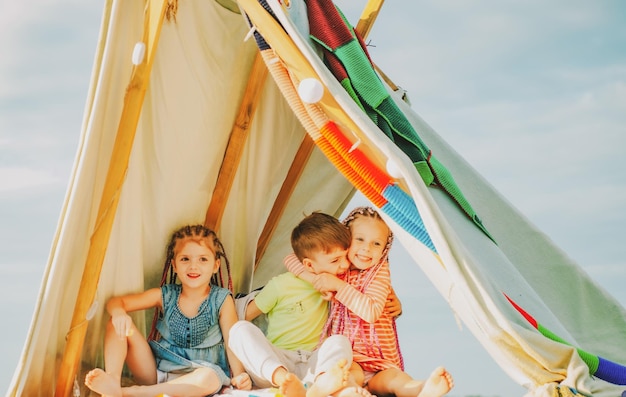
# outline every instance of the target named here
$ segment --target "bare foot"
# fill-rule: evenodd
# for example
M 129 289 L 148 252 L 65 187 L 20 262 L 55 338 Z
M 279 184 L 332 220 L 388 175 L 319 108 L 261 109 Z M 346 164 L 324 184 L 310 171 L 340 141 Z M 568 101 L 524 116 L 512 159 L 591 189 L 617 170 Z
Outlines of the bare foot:
M 90 371 L 85 378 L 85 384 L 88 388 L 104 397 L 110 396 L 111 397 L 122 397 L 122 391 L 120 381 L 113 376 L 98 368 L 97 368 Z
M 350 386 L 342 389 L 331 396 L 336 397 L 374 397 L 371 393 L 364 388 L 359 386 Z
M 440 397 L 444 395 L 450 391 L 454 385 L 453 379 L 450 373 L 443 367 L 437 367 L 431 374 L 427 380 L 426 380 L 422 389 L 418 396 L 421 397 Z
M 286 397 L 306 397 L 307 392 L 302 382 L 295 374 L 291 373 L 287 373 L 285 376 L 284 381 L 279 385 L 279 389 L 281 394 Z
M 349 375 L 349 368 L 345 359 L 341 360 L 328 371 L 319 375 L 306 393 L 306 397 L 326 397 L 346 387 L 348 383 Z

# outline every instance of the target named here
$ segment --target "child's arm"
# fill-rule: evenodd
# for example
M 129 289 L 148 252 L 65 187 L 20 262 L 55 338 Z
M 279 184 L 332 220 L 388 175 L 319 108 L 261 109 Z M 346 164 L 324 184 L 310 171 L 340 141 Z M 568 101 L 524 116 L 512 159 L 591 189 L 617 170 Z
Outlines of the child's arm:
M 303 265 L 294 253 L 287 255 L 284 259 L 284 264 L 288 271 L 295 275 L 297 277 L 314 285 L 314 287 L 320 276 L 313 273 Z M 327 291 L 321 291 L 323 299 L 328 300 L 332 299 L 332 293 Z
M 360 292 L 355 286 L 349 284 L 335 293 L 335 299 L 344 305 L 354 313 L 365 321 L 371 323 L 376 322 L 383 312 L 391 288 L 391 284 L 388 263 L 384 263 L 364 292 Z
M 392 286 L 390 292 L 385 305 L 384 312 L 389 316 L 394 318 L 399 317 L 402 313 L 402 305 Z
M 254 299 L 250 301 L 246 307 L 245 314 L 245 320 L 247 321 L 251 321 L 263 313 L 258 307 Z
M 250 390 L 252 385 L 250 378 L 246 372 L 243 365 L 229 347 L 229 332 L 232 327 L 238 320 L 234 300 L 231 295 L 228 295 L 225 300 L 220 310 L 219 321 L 226 350 L 228 361 L 231 371 L 231 384 L 238 389 L 243 390 Z
M 291 253 L 284 258 L 284 264 L 288 271 L 295 275 L 297 277 L 312 284 L 314 283 L 316 275 L 308 270 L 295 254 Z
M 141 293 L 119 296 L 115 296 L 109 299 L 106 306 L 107 311 L 111 317 L 111 321 L 120 339 L 123 339 L 132 334 L 133 324 L 132 318 L 127 314 L 134 311 L 141 310 L 155 307 L 162 308 L 162 297 L 160 288 L 152 288 Z

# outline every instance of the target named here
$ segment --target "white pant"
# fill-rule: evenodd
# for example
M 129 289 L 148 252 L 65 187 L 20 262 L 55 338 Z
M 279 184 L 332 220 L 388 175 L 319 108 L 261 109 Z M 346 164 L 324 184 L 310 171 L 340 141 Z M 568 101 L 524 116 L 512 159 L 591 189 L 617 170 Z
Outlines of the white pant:
M 301 350 L 292 351 L 278 348 L 271 344 L 260 329 L 249 321 L 237 321 L 230 330 L 229 339 L 229 348 L 240 360 L 256 386 L 262 388 L 277 386 L 271 383 L 273 373 L 280 367 L 285 367 L 289 372 L 293 373 L 305 383 L 312 383 L 319 374 L 329 371 L 338 361 L 345 359 L 349 368 L 352 362 L 352 351 L 350 341 L 343 335 L 333 335 L 324 340 L 320 347 L 312 352 Z

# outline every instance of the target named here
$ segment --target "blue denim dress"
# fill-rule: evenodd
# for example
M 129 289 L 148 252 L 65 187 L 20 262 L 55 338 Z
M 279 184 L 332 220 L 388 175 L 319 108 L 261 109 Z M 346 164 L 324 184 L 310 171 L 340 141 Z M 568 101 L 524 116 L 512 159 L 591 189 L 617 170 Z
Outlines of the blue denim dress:
M 207 298 L 201 303 L 197 315 L 192 318 L 185 316 L 180 310 L 178 304 L 179 298 L 182 288 L 180 284 L 166 284 L 161 287 L 163 307 L 163 312 L 157 321 L 156 328 L 161 336 L 157 341 L 151 340 L 149 342 L 156 360 L 157 368 L 161 371 L 166 372 L 185 373 L 199 367 L 208 367 L 216 371 L 223 385 L 230 385 L 230 372 L 223 338 L 219 323 L 219 316 L 220 308 L 231 291 L 212 284 L 211 289 Z

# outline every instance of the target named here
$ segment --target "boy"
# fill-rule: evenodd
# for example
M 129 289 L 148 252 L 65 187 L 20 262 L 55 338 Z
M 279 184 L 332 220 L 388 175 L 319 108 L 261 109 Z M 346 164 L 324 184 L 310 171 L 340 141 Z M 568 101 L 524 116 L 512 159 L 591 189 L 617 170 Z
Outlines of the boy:
M 323 332 L 328 315 L 328 303 L 312 285 L 287 272 L 271 279 L 246 307 L 245 316 L 246 321 L 239 321 L 231 328 L 229 346 L 242 363 L 257 387 L 278 386 L 282 394 L 288 397 L 325 397 L 332 394 L 343 396 L 352 395 L 370 395 L 360 387 L 349 372 L 352 361 L 352 348 L 348 339 L 340 335 L 333 335 L 320 342 L 320 336 Z M 315 274 L 326 273 L 335 275 L 345 273 L 349 266 L 346 255 L 351 239 L 350 231 L 334 217 L 320 212 L 314 212 L 302 220 L 292 231 L 291 242 L 295 254 L 306 267 Z M 263 313 L 267 314 L 268 326 L 266 335 L 250 321 Z

